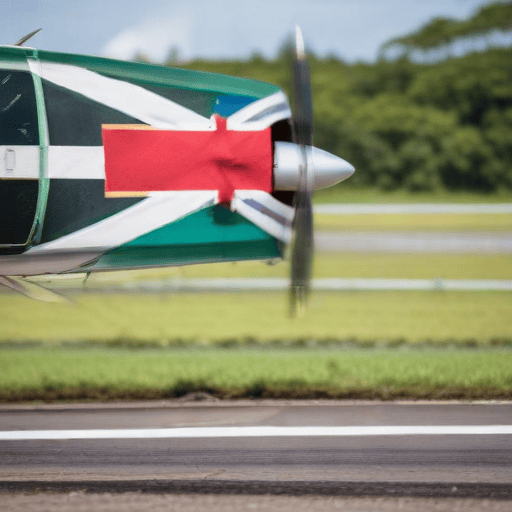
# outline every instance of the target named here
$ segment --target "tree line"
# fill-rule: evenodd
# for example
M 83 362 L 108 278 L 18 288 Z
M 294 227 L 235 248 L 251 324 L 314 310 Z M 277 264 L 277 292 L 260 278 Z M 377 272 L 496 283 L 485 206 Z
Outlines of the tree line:
M 494 32 L 506 33 L 512 29 L 512 2 L 495 2 L 484 6 L 468 19 L 463 20 L 441 17 L 436 17 L 418 30 L 414 32 L 388 41 L 381 46 L 381 52 L 385 52 L 391 49 L 401 50 L 407 54 L 415 50 L 425 51 L 449 45 L 458 40 L 466 38 L 487 37 Z
M 325 58 L 310 55 L 314 109 L 314 145 L 341 156 L 352 163 L 358 170 L 349 182 L 353 185 L 378 187 L 384 190 L 403 188 L 413 191 L 434 191 L 440 189 L 491 192 L 501 189 L 512 189 L 512 48 L 490 48 L 486 51 L 429 64 L 414 62 L 405 54 L 396 61 L 380 60 L 374 63 L 347 63 L 333 56 Z M 274 83 L 283 88 L 293 103 L 290 45 L 285 43 L 275 59 L 267 60 L 257 54 L 246 60 L 217 62 L 196 60 L 182 65 L 184 67 L 252 78 Z M 489 12 L 509 12 L 511 5 L 498 3 L 480 11 L 481 18 L 497 20 L 489 16 Z

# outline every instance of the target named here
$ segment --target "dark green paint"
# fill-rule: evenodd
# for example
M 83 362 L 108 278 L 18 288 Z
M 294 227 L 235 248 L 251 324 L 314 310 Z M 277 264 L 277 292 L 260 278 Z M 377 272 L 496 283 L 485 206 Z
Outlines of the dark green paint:
M 148 267 L 175 266 L 193 264 L 248 260 L 261 260 L 278 258 L 280 255 L 275 239 L 269 238 L 265 240 L 222 243 L 197 244 L 148 247 L 122 247 L 99 258 L 96 263 L 83 268 L 84 271 L 106 269 L 112 270 Z
M 221 94 L 232 94 L 244 96 L 253 96 L 257 98 L 262 98 L 277 92 L 281 89 L 274 85 L 259 81 L 214 73 L 166 67 L 142 63 L 129 62 L 82 55 L 69 54 L 45 51 L 38 51 L 39 59 L 64 64 L 78 66 L 119 79 L 130 81 L 134 80 L 141 83 L 204 91 L 210 91 Z
M 123 247 L 182 245 L 191 244 L 232 242 L 258 240 L 264 240 L 272 237 L 241 216 L 220 205 L 204 209 L 142 236 L 128 243 Z
M 206 263 L 222 261 L 261 259 L 268 259 L 280 257 L 278 245 L 275 239 L 239 215 L 220 205 L 204 209 L 138 238 L 102 256 L 91 268 L 105 268 L 179 265 L 195 263 Z

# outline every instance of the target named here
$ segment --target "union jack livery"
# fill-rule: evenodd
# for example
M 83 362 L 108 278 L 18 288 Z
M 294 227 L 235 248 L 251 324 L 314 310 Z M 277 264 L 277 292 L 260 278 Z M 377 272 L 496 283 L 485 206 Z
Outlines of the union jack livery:
M 196 71 L 37 50 L 22 45 L 0 46 L 0 283 L 23 291 L 23 277 L 44 274 L 83 273 L 108 270 L 283 257 L 285 247 L 295 234 L 296 258 L 308 260 L 312 247 L 312 227 L 299 226 L 302 211 L 310 211 L 311 190 L 330 186 L 350 176 L 355 169 L 342 159 L 311 146 L 311 135 L 304 137 L 303 132 L 311 133 L 309 75 L 298 31 L 298 53 L 295 76 L 298 111 L 293 117 L 286 96 L 277 86 L 257 81 Z M 309 269 L 295 282 L 294 286 L 307 288 Z M 310 231 L 311 244 L 300 232 Z

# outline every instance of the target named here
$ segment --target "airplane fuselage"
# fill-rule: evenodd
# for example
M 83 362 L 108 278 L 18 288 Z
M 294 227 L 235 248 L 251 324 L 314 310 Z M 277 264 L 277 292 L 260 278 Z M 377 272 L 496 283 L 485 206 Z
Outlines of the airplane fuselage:
M 0 277 L 101 271 L 105 270 L 281 257 L 284 244 L 289 243 L 294 212 L 291 199 L 297 186 L 301 162 L 295 145 L 291 144 L 291 113 L 286 96 L 278 87 L 263 82 L 194 71 L 35 50 L 16 46 L 0 46 Z M 308 158 L 316 160 L 318 187 L 323 187 L 349 177 L 354 170 L 346 161 L 309 147 Z M 106 143 L 105 130 L 117 130 L 114 142 Z M 189 141 L 199 137 L 206 142 L 188 146 L 184 134 Z M 188 155 L 168 151 L 171 143 L 181 152 L 194 151 Z M 131 165 L 114 165 L 122 157 Z M 109 162 L 106 155 L 119 155 Z

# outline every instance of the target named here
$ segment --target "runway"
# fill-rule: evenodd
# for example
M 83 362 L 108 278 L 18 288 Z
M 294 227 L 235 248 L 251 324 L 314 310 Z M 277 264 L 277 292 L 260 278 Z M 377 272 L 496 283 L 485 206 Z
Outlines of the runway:
M 466 232 L 412 232 L 392 231 L 382 232 L 315 232 L 315 242 L 317 250 L 328 252 L 400 253 L 425 254 L 512 254 L 512 237 L 510 233 Z
M 379 496 L 512 500 L 512 404 L 341 402 L 214 402 L 206 404 L 192 401 L 142 404 L 45 406 L 37 407 L 2 407 L 0 411 L 0 479 L 0 491 L 23 492 L 34 490 L 108 492 L 123 493 L 127 492 L 258 495 Z M 51 432 L 91 432 L 90 438 L 85 434 L 44 439 Z M 153 437 L 146 434 L 155 430 L 182 434 Z M 17 432 L 26 439 L 4 440 Z M 228 431 L 248 435 L 226 435 Z

